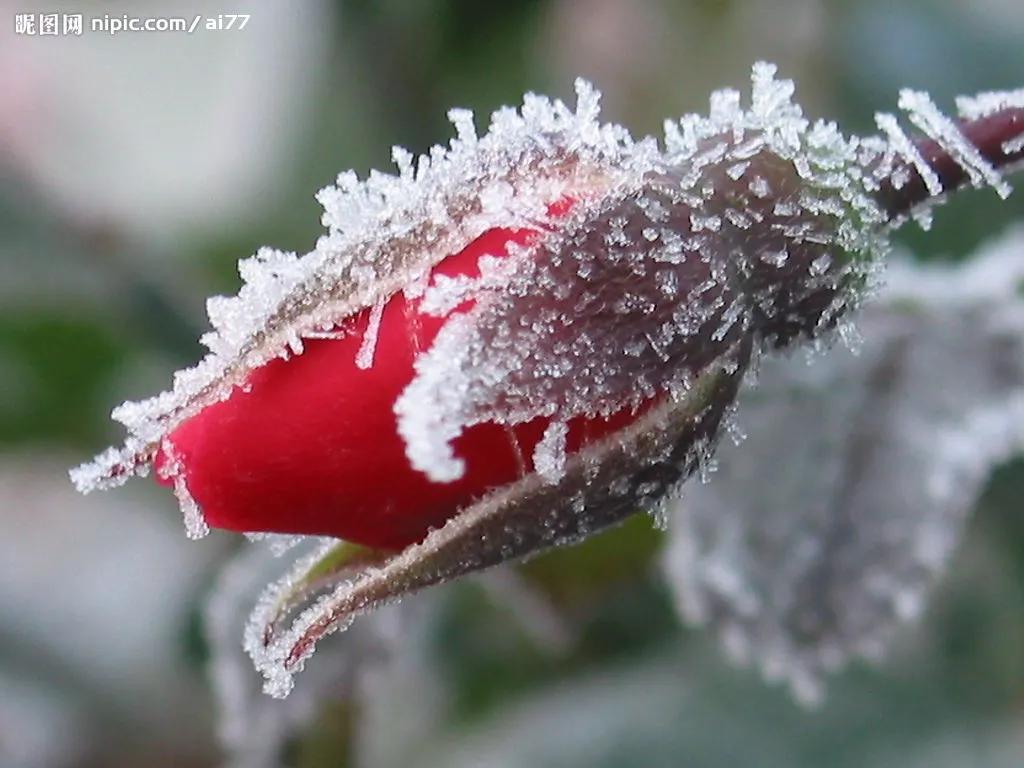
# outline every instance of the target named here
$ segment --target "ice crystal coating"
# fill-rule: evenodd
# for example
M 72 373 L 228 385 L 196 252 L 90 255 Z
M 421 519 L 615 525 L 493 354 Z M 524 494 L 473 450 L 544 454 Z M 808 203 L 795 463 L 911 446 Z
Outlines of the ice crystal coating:
M 938 175 L 927 162 L 913 143 L 906 135 L 893 115 L 885 113 L 878 113 L 875 117 L 878 127 L 885 135 L 892 151 L 901 156 L 915 169 L 924 181 L 929 193 L 934 196 L 939 195 L 943 192 L 943 187 Z
M 128 440 L 72 473 L 81 491 L 121 484 L 130 474 L 144 474 L 165 437 L 180 423 L 243 384 L 248 373 L 275 357 L 302 353 L 302 339 L 332 333 L 337 321 L 371 307 L 370 324 L 356 363 L 369 368 L 376 352 L 376 323 L 387 298 L 399 291 L 419 297 L 432 266 L 492 228 L 529 226 L 546 234 L 473 282 L 448 281 L 429 290 L 423 305 L 440 313 L 467 298 L 477 302 L 471 312 L 447 322 L 430 350 L 416 362 L 417 376 L 395 406 L 411 464 L 437 482 L 456 479 L 463 469 L 450 444 L 465 428 L 485 420 L 514 425 L 541 415 L 566 421 L 577 415 L 607 415 L 660 393 L 685 391 L 688 381 L 736 336 L 755 330 L 767 346 L 782 346 L 797 336 L 814 336 L 862 300 L 885 251 L 884 216 L 873 196 L 882 181 L 901 182 L 917 172 L 933 194 L 941 183 L 890 115 L 878 116 L 887 139 L 845 138 L 832 123 L 808 121 L 792 100 L 793 82 L 775 79 L 775 66 L 759 62 L 753 68 L 751 104 L 744 110 L 739 92 L 728 89 L 711 94 L 709 116 L 688 115 L 666 123 L 663 146 L 649 138 L 636 141 L 621 127 L 598 122 L 598 92 L 577 80 L 577 108 L 528 93 L 519 112 L 505 107 L 492 115 L 489 131 L 478 137 L 471 112 L 451 111 L 457 138 L 417 159 L 398 147 L 393 152 L 398 174 L 371 173 L 363 182 L 347 172 L 319 195 L 328 232 L 304 257 L 264 248 L 238 266 L 244 285 L 234 298 L 215 297 L 207 304 L 213 331 L 202 337 L 211 353 L 195 367 L 176 373 L 173 389 L 143 402 L 122 404 L 112 415 L 128 427 Z M 924 94 L 904 90 L 900 100 L 911 120 L 948 151 L 972 178 L 1007 192 L 1004 180 Z M 1021 101 L 1017 91 L 960 100 L 961 112 L 984 115 Z M 569 216 L 551 217 L 549 205 L 566 197 L 578 201 Z M 182 488 L 183 505 L 197 533 L 201 528 Z M 610 346 L 623 349 L 624 357 L 604 353 Z
M 978 94 L 972 97 L 962 96 L 955 99 L 959 115 L 966 119 L 974 119 L 986 117 L 1009 108 L 1024 108 L 1024 88 L 1011 91 L 991 91 Z
M 966 119 L 975 119 L 989 117 L 1008 110 L 1024 110 L 1024 88 L 1013 91 L 994 91 L 982 93 L 974 97 L 959 97 L 956 101 L 959 114 Z M 1008 138 L 1001 147 L 1003 153 L 1008 156 L 1024 152 L 1024 126 L 1019 136 Z
M 792 82 L 775 80 L 773 66 L 755 66 L 751 109 L 742 109 L 738 92 L 722 91 L 712 97 L 710 117 L 689 116 L 666 126 L 665 154 L 651 169 L 581 205 L 516 263 L 499 289 L 483 284 L 473 295 L 476 306 L 464 316 L 448 322 L 416 365 L 417 375 L 395 405 L 411 464 L 439 483 L 460 477 L 464 467 L 449 445 L 466 427 L 483 422 L 522 423 L 541 416 L 564 421 L 577 416 L 609 415 L 666 392 L 684 393 L 693 377 L 737 339 L 755 331 L 770 345 L 782 345 L 797 333 L 812 336 L 857 303 L 885 248 L 880 212 L 861 182 L 863 174 L 856 162 L 858 141 L 843 137 L 831 123 L 810 124 L 791 100 Z M 800 255 L 786 270 L 778 255 L 789 247 Z M 810 300 L 819 305 L 789 323 L 796 307 Z M 775 197 L 762 196 L 766 176 L 774 179 Z M 762 184 L 742 181 L 754 169 Z
M 733 399 L 751 363 L 767 350 L 839 334 L 853 338 L 844 318 L 873 291 L 888 247 L 888 230 L 909 212 L 891 204 L 891 191 L 922 183 L 932 198 L 950 188 L 890 115 L 877 117 L 883 137 L 845 137 L 832 122 L 810 122 L 792 100 L 794 83 L 776 78 L 775 66 L 759 62 L 753 69 L 749 106 L 734 89 L 712 93 L 708 116 L 690 115 L 666 123 L 664 140 L 633 139 L 624 128 L 599 122 L 597 91 L 578 80 L 576 108 L 528 93 L 520 110 L 498 109 L 483 136 L 466 110 L 449 112 L 457 137 L 419 158 L 395 148 L 396 175 L 373 172 L 362 182 L 349 172 L 318 195 L 327 232 L 305 256 L 264 249 L 238 265 L 244 284 L 236 297 L 208 301 L 212 331 L 201 339 L 211 352 L 196 366 L 176 374 L 171 391 L 114 409 L 129 438 L 71 474 L 83 492 L 119 484 L 132 474 L 145 474 L 162 446 L 161 474 L 172 481 L 192 536 L 204 532 L 202 513 L 190 495 L 168 437 L 180 424 L 244 386 L 250 373 L 274 359 L 303 354 L 305 339 L 341 334 L 342 321 L 368 309 L 368 326 L 353 363 L 371 369 L 379 355 L 378 332 L 385 304 L 400 293 L 444 321 L 432 344 L 414 360 L 414 377 L 393 405 L 409 464 L 436 483 L 459 479 L 465 467 L 452 442 L 477 423 L 512 426 L 547 418 L 546 430 L 532 457 L 537 472 L 491 492 L 397 555 L 378 553 L 319 572 L 336 554 L 328 542 L 266 591 L 249 624 L 245 645 L 273 695 L 284 695 L 321 637 L 347 626 L 355 616 L 423 587 L 585 536 L 640 509 L 659 510 L 693 471 L 706 475 L 721 424 L 730 418 Z M 992 163 L 924 94 L 904 90 L 899 104 L 964 176 L 1006 194 L 1008 187 Z M 506 259 L 480 258 L 478 278 L 432 276 L 433 267 L 492 230 L 528 230 L 537 236 L 509 247 Z M 609 417 L 632 410 L 634 421 L 573 455 L 566 450 L 566 425 L 573 420 Z M 961 112 L 983 114 L 1018 104 L 1018 91 L 960 101 Z M 782 674 L 808 681 L 824 662 L 816 650 L 796 664 L 783 652 Z M 847 402 L 838 402 L 844 425 L 857 422 Z M 930 200 L 908 213 L 926 224 Z M 841 626 L 829 648 L 858 633 Z M 951 345 L 965 340 L 953 332 L 933 343 Z M 742 575 L 716 571 L 742 587 Z M 706 573 L 695 573 L 695 596 Z M 944 400 L 935 408 L 951 420 Z
M 881 302 L 863 312 L 864 341 L 859 356 L 838 348 L 809 367 L 800 359 L 764 361 L 757 386 L 740 411 L 750 436 L 742 448 L 723 447 L 718 456 L 719 471 L 712 485 L 691 487 L 673 517 L 667 568 L 685 618 L 715 628 L 731 655 L 759 666 L 768 678 L 785 680 L 802 700 L 820 698 L 823 675 L 854 657 L 878 658 L 901 622 L 917 617 L 993 467 L 1024 449 L 1024 301 L 1017 291 L 1024 274 L 1024 229 L 1018 228 L 963 267 L 923 268 L 897 262 Z
M 565 472 L 567 426 L 564 422 L 554 421 L 547 427 L 541 440 L 536 447 L 534 457 L 534 465 L 538 473 L 550 482 L 556 482 L 561 479 Z
M 356 364 L 359 369 L 367 369 L 372 367 L 380 325 L 385 307 L 385 300 L 378 300 L 373 306 L 370 314 L 368 327 L 364 335 L 362 343 L 356 357 Z
M 165 440 L 163 444 L 164 452 L 168 459 L 166 464 L 160 468 L 159 474 L 172 480 L 173 491 L 182 513 L 186 534 L 189 538 L 196 539 L 202 538 L 209 533 L 209 527 L 206 522 L 201 509 L 189 492 L 182 469 L 181 461 L 171 441 Z

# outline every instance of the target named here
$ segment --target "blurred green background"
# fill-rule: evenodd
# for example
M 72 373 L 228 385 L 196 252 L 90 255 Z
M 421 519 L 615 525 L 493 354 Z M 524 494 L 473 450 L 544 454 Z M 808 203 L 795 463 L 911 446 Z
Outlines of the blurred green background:
M 529 90 L 571 98 L 573 77 L 583 75 L 603 91 L 604 116 L 639 133 L 659 132 L 663 118 L 703 109 L 713 87 L 746 87 L 751 62 L 767 58 L 797 83 L 797 98 L 809 115 L 835 118 L 846 131 L 870 131 L 875 110 L 892 110 L 899 87 L 925 88 L 947 109 L 956 95 L 1024 83 L 1024 19 L 1018 0 L 868 1 L 588 0 L 401 0 L 288 3 L 279 0 L 235 8 L 189 3 L 84 3 L 72 10 L 91 16 L 250 13 L 243 31 L 34 38 L 13 34 L 13 14 L 52 9 L 0 2 L 0 330 L 0 764 L 7 766 L 203 766 L 220 764 L 198 605 L 236 538 L 217 534 L 199 544 L 185 541 L 173 499 L 140 481 L 118 494 L 81 498 L 70 490 L 65 469 L 121 436 L 106 416 L 117 402 L 164 389 L 172 371 L 199 357 L 206 296 L 238 289 L 235 262 L 263 244 L 305 252 L 322 232 L 314 193 L 345 169 L 387 168 L 393 143 L 418 152 L 448 140 L 447 108 L 467 106 L 483 117 Z M 524 629 L 521 617 L 472 580 L 440 591 L 416 641 L 424 672 L 365 707 L 334 700 L 288 738 L 283 764 L 307 767 L 349 765 L 357 743 L 365 765 L 506 766 L 1020 766 L 1024 756 L 1024 465 L 1018 462 L 998 472 L 922 625 L 907 631 L 890 661 L 878 667 L 856 666 L 832 680 L 824 707 L 808 713 L 752 673 L 727 666 L 710 637 L 681 628 L 656 567 L 661 536 L 645 519 L 529 565 L 522 573 L 542 591 L 570 631 L 555 642 Z M 921 259 L 959 259 L 1024 214 L 1024 195 L 998 206 L 992 193 L 967 193 L 939 213 L 930 234 L 909 228 L 899 236 Z

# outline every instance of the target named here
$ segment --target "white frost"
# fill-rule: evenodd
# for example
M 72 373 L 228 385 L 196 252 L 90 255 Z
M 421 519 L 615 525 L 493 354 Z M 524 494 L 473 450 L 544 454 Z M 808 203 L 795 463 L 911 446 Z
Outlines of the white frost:
M 355 360 L 357 367 L 364 370 L 372 368 L 380 325 L 385 307 L 385 300 L 380 299 L 373 306 L 370 312 L 367 327 Z
M 561 479 L 565 472 L 567 425 L 558 421 L 552 421 L 547 427 L 542 438 L 538 443 L 535 449 L 533 459 L 535 469 L 546 481 L 554 483 Z
M 1011 91 L 990 91 L 981 93 L 972 97 L 960 96 L 956 100 L 959 115 L 966 119 L 976 119 L 986 117 L 1009 108 L 1024 108 L 1024 88 Z
M 956 124 L 940 112 L 926 93 L 905 89 L 900 92 L 898 105 L 907 112 L 910 121 L 932 138 L 959 163 L 975 186 L 991 185 L 1003 199 L 1009 196 L 1011 188 L 1001 175 L 962 134 Z
M 885 113 L 878 113 L 875 117 L 876 123 L 886 136 L 890 146 L 895 153 L 901 156 L 915 168 L 924 181 L 928 192 L 933 196 L 939 196 L 943 191 L 943 187 L 938 176 L 922 156 L 916 147 L 906 135 L 893 115 Z

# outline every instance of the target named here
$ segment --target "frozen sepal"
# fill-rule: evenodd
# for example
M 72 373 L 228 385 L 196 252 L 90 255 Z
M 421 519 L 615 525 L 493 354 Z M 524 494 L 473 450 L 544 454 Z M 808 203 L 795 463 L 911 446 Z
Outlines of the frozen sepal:
M 298 611 L 289 598 L 297 593 L 296 584 L 309 582 L 311 572 L 322 570 L 321 559 L 330 556 L 335 545 L 328 544 L 319 554 L 299 562 L 289 575 L 267 588 L 257 605 L 246 630 L 246 648 L 266 680 L 265 691 L 277 697 L 286 696 L 292 686 L 292 675 L 301 669 L 323 636 L 347 627 L 356 616 L 396 600 L 419 589 L 572 541 L 620 521 L 668 493 L 706 459 L 749 361 L 752 346 L 748 339 L 734 346 L 721 362 L 709 367 L 693 384 L 688 395 L 666 401 L 620 431 L 566 459 L 563 477 L 554 485 L 535 473 L 499 490 L 451 519 L 445 526 L 430 533 L 424 541 L 376 562 L 353 568 L 330 568 L 334 577 L 317 583 L 324 588 L 318 596 L 304 594 L 308 607 Z M 290 604 L 294 622 L 282 632 L 280 606 Z
M 494 422 L 517 425 L 542 417 L 564 422 L 579 417 L 608 417 L 680 388 L 739 339 L 751 335 L 770 346 L 785 346 L 797 338 L 814 338 L 859 304 L 886 248 L 885 237 L 874 230 L 881 216 L 859 185 L 854 142 L 821 125 L 813 136 L 829 146 L 801 157 L 799 171 L 773 142 L 768 126 L 753 122 L 729 132 L 710 122 L 689 153 L 670 158 L 663 171 L 646 173 L 631 186 L 574 209 L 558 227 L 536 242 L 529 257 L 516 260 L 498 287 L 486 285 L 477 288 L 473 309 L 447 322 L 416 362 L 416 375 L 394 405 L 411 464 L 437 483 L 459 479 L 466 467 L 451 443 L 475 425 Z M 771 195 L 759 195 L 757 181 L 772 189 Z
M 218 735 L 227 757 L 225 765 L 231 768 L 272 768 L 280 765 L 288 743 L 306 728 L 325 702 L 346 702 L 356 699 L 363 677 L 385 669 L 393 659 L 407 609 L 376 613 L 321 653 L 318 674 L 285 702 L 270 701 L 263 696 L 249 661 L 239 641 L 239 628 L 243 626 L 253 601 L 271 580 L 280 576 L 282 563 L 276 542 L 270 546 L 258 545 L 240 550 L 221 570 L 206 603 L 204 613 L 205 636 L 210 650 L 208 669 L 218 713 Z M 336 544 L 308 536 L 290 548 L 293 555 L 303 557 L 327 547 L 334 548 Z M 332 568 L 338 565 L 342 552 L 336 549 L 325 560 Z
M 896 265 L 884 302 L 865 310 L 860 326 L 865 338 L 859 356 L 838 348 L 808 367 L 801 359 L 764 361 L 758 388 L 746 398 L 740 413 L 749 438 L 741 447 L 722 446 L 714 484 L 690 488 L 673 516 L 666 568 L 684 618 L 714 628 L 733 657 L 757 665 L 768 678 L 785 680 L 801 700 L 814 701 L 821 696 L 823 675 L 856 657 L 878 658 L 902 623 L 917 617 L 993 467 L 1024 448 L 1024 302 L 1016 292 L 1024 269 L 1024 239 L 1020 231 L 963 268 L 927 269 Z

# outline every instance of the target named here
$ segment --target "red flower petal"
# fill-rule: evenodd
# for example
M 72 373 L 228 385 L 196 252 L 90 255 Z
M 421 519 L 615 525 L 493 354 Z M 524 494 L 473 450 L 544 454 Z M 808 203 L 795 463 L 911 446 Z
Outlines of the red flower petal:
M 355 360 L 371 320 L 367 309 L 341 323 L 342 339 L 307 339 L 303 353 L 288 360 L 277 359 L 250 374 L 245 388 L 236 388 L 228 399 L 208 407 L 175 430 L 170 437 L 190 494 L 202 509 L 209 525 L 230 530 L 330 535 L 374 547 L 398 549 L 418 540 L 482 495 L 533 471 L 532 454 L 549 421 L 543 418 L 512 427 L 487 422 L 467 429 L 455 443 L 456 452 L 467 461 L 465 475 L 452 483 L 435 483 L 410 466 L 397 426 L 393 403 L 413 378 L 416 352 L 428 348 L 446 319 L 418 312 L 418 302 L 398 293 L 386 303 L 379 325 L 372 367 L 359 369 Z M 477 262 L 483 255 L 504 256 L 510 243 L 526 244 L 537 232 L 533 230 L 492 229 L 435 267 L 433 275 L 478 274 Z M 634 420 L 634 412 L 623 412 L 611 418 L 574 419 L 568 423 L 567 451 L 572 452 Z M 563 213 L 569 206 L 556 203 L 551 213 Z M 160 454 L 157 468 L 168 460 Z

